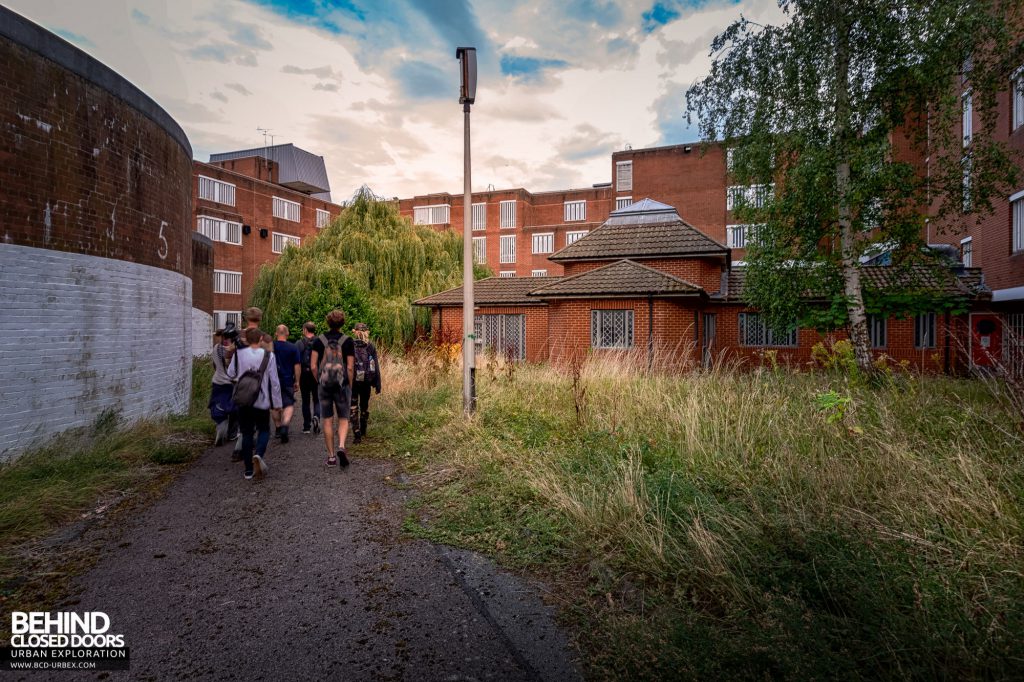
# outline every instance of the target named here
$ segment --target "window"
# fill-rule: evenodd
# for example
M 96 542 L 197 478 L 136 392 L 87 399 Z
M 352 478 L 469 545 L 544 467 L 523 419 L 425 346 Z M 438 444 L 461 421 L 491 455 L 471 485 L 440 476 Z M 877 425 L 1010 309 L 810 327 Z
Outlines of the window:
M 199 182 L 198 191 L 199 198 L 224 204 L 234 206 L 235 204 L 235 185 L 204 176 L 199 175 Z
M 500 228 L 516 228 L 516 200 L 506 200 L 500 202 Z
M 446 204 L 441 205 L 435 205 L 414 207 L 414 224 L 421 225 L 441 225 L 450 223 L 450 206 Z
M 531 271 L 531 276 L 536 277 L 547 277 L 547 269 L 535 269 Z
M 887 344 L 887 318 L 875 315 L 867 315 L 867 321 L 869 336 L 872 348 L 885 348 Z
M 516 277 L 516 271 L 499 271 L 499 278 L 512 278 Z
M 586 236 L 590 232 L 586 230 L 576 231 L 567 232 L 565 236 L 565 242 L 566 246 L 570 245 L 582 238 Z
M 592 310 L 591 344 L 593 348 L 629 348 L 633 346 L 634 336 L 633 332 L 634 316 L 632 310 Z
M 474 258 L 477 263 L 486 263 L 486 237 L 474 237 L 473 240 Z
M 961 240 L 961 262 L 964 267 L 973 267 L 973 251 L 972 238 L 970 237 Z
M 224 328 L 228 322 L 233 323 L 236 327 L 240 326 L 241 316 L 240 312 L 236 311 L 214 311 L 214 326 L 215 330 L 220 330 Z
M 330 223 L 330 214 L 328 211 L 321 209 L 316 209 L 316 228 L 322 228 L 327 227 Z
M 739 336 L 740 344 L 744 346 L 771 346 L 794 347 L 798 346 L 798 330 L 795 325 L 789 330 L 780 334 L 771 329 L 759 313 L 739 313 Z
M 475 316 L 474 332 L 477 352 L 492 351 L 511 360 L 525 360 L 525 315 L 520 314 L 507 315 L 479 315 Z
M 275 232 L 272 235 L 272 252 L 279 254 L 283 252 L 286 246 L 291 245 L 297 248 L 300 244 L 301 241 L 299 237 Z
M 554 233 L 544 233 L 542 234 L 534 234 L 532 238 L 532 253 L 539 254 L 551 253 L 554 249 Z
M 632 204 L 632 196 L 627 196 L 625 197 L 620 197 L 616 198 L 616 210 L 624 208 Z
M 512 263 L 516 263 L 516 237 L 513 235 L 509 235 L 500 237 L 500 257 L 499 262 L 503 264 Z
M 564 202 L 564 222 L 581 221 L 586 220 L 586 200 L 580 201 L 568 201 Z
M 727 210 L 734 210 L 742 204 L 751 208 L 761 208 L 774 190 L 774 183 L 767 184 L 744 186 L 731 186 L 727 188 Z
M 1016 130 L 1024 125 L 1024 67 L 1020 67 L 1012 77 L 1012 130 Z
M 1003 362 L 1009 372 L 1016 377 L 1024 377 L 1024 313 L 1005 313 L 1004 317 L 1003 346 Z
M 746 248 L 748 244 L 755 238 L 758 225 L 750 224 L 735 224 L 733 225 L 727 225 L 727 246 L 731 248 Z
M 962 160 L 962 207 L 964 212 L 971 212 L 972 204 L 972 160 L 970 156 L 965 156 Z
M 472 206 L 472 230 L 484 230 L 486 227 L 486 215 L 487 203 L 474 203 Z
M 300 209 L 301 207 L 299 203 L 287 200 L 277 197 L 273 197 L 273 216 L 295 222 L 300 222 Z
M 242 225 L 236 222 L 228 221 L 208 216 L 197 216 L 197 232 L 204 235 L 214 241 L 222 242 L 231 244 L 240 245 L 242 238 Z
M 632 188 L 632 181 L 633 161 L 620 161 L 616 163 L 616 191 L 630 191 Z
M 973 132 L 973 100 L 972 91 L 968 90 L 962 94 L 961 100 L 962 102 L 962 138 L 963 146 L 966 147 L 970 145 Z
M 241 281 L 242 273 L 222 270 L 214 270 L 214 293 L 237 294 L 241 294 Z
M 1024 251 L 1024 190 L 1010 197 L 1010 201 L 1012 221 L 1012 252 L 1018 252 Z
M 734 168 L 734 148 L 726 148 L 726 158 L 727 172 L 731 173 Z
M 925 313 L 915 316 L 915 349 L 921 349 L 936 348 L 936 313 Z

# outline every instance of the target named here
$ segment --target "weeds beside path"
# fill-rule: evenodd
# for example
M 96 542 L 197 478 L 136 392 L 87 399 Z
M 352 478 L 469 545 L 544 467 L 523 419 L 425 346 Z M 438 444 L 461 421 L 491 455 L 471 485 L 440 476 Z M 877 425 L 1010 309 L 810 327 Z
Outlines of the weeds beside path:
M 854 383 L 840 375 L 761 371 L 647 377 L 627 363 L 592 362 L 575 378 L 538 365 L 479 369 L 479 413 L 468 423 L 461 416 L 458 376 L 442 357 L 415 354 L 385 367 L 386 390 L 372 410 L 392 455 L 404 462 L 421 494 L 405 527 L 415 535 L 489 552 L 505 563 L 557 578 L 564 606 L 598 677 L 627 678 L 1014 678 L 1024 673 L 1024 451 L 1019 417 L 985 383 L 944 377 L 890 376 L 875 387 Z

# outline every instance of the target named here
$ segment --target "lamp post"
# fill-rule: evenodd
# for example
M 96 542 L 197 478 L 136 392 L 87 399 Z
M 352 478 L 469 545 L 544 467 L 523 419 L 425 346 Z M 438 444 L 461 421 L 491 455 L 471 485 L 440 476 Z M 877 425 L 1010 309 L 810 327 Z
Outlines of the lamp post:
M 457 47 L 456 58 L 460 60 L 461 72 L 460 102 L 463 106 L 464 118 L 464 214 L 463 235 L 464 239 L 463 252 L 464 267 L 463 296 L 463 388 L 464 412 L 469 417 L 475 410 L 475 318 L 473 290 L 473 266 L 471 168 L 470 137 L 470 109 L 475 100 L 477 76 L 476 48 L 472 47 Z

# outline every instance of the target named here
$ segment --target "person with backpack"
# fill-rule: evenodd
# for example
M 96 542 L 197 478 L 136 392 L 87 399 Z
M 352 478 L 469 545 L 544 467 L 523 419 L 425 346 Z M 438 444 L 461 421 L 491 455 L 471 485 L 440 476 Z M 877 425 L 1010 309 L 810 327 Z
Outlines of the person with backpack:
M 300 356 L 300 366 L 299 385 L 301 394 L 303 423 L 302 433 L 310 433 L 311 429 L 314 434 L 320 434 L 320 414 L 317 382 L 311 366 L 311 361 L 316 332 L 315 324 L 311 321 L 307 321 L 303 326 L 302 338 L 296 343 Z
M 263 314 L 260 308 L 254 306 L 243 310 L 243 317 L 246 323 L 245 327 L 240 333 L 236 332 L 233 335 L 233 341 L 225 346 L 224 358 L 225 366 L 232 364 L 237 352 L 248 347 L 245 335 L 250 328 L 259 330 L 259 326 L 262 321 Z M 235 442 L 231 461 L 242 461 L 242 443 L 239 437 Z
M 224 329 L 217 330 L 214 336 L 214 345 L 210 354 L 215 373 L 212 378 L 211 395 L 208 406 L 213 420 L 217 425 L 214 445 L 217 446 L 236 439 L 238 431 L 237 412 L 231 398 L 235 386 L 227 373 L 227 364 L 226 355 L 228 347 L 234 347 L 234 340 L 239 335 L 233 323 L 228 322 Z
M 369 329 L 366 323 L 358 323 L 353 327 L 354 343 L 354 373 L 352 415 L 351 419 L 354 438 L 354 443 L 358 444 L 366 434 L 369 417 L 369 402 L 372 388 L 378 395 L 381 390 L 380 364 L 376 348 L 369 340 Z
M 241 435 L 241 454 L 244 465 L 244 478 L 248 480 L 265 476 L 269 468 L 265 460 L 266 451 L 270 438 L 270 409 L 281 406 L 281 390 L 273 353 L 262 347 L 264 333 L 256 327 L 245 330 L 244 337 L 248 346 L 237 351 L 228 369 L 228 376 L 236 382 L 232 399 L 238 410 L 238 418 Z
M 345 312 L 336 308 L 326 316 L 328 331 L 315 338 L 311 360 L 312 371 L 317 378 L 323 431 L 328 454 L 326 465 L 333 466 L 340 464 L 346 468 L 349 464 L 345 444 L 348 434 L 354 367 L 354 341 L 341 331 L 345 321 Z M 334 440 L 336 421 L 339 441 Z
M 276 327 L 276 339 L 273 343 L 273 350 L 281 388 L 281 409 L 272 411 L 277 436 L 283 445 L 289 442 L 289 428 L 294 410 L 294 396 L 298 386 L 300 366 L 300 357 L 298 348 L 288 340 L 289 330 L 286 325 L 281 324 Z

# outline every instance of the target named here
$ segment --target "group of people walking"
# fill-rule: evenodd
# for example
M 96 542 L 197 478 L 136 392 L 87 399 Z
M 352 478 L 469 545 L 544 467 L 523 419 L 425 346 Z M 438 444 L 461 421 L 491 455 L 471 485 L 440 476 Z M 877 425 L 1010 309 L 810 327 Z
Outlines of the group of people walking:
M 217 425 L 216 445 L 235 441 L 232 459 L 244 462 L 244 479 L 263 478 L 269 470 L 267 451 L 271 438 L 271 422 L 281 443 L 289 442 L 296 393 L 300 393 L 304 434 L 323 432 L 328 466 L 349 466 L 346 444 L 350 429 L 357 445 L 368 428 L 370 394 L 381 390 L 380 365 L 376 347 L 369 341 L 369 328 L 364 322 L 354 325 L 351 336 L 345 333 L 345 312 L 335 309 L 326 316 L 326 331 L 318 335 L 313 321 L 305 322 L 298 343 L 290 343 L 288 326 L 278 325 L 274 338 L 261 330 L 262 310 L 251 306 L 244 313 L 246 327 L 240 331 L 231 323 L 215 333 L 212 357 L 214 372 L 210 403 L 211 416 Z

